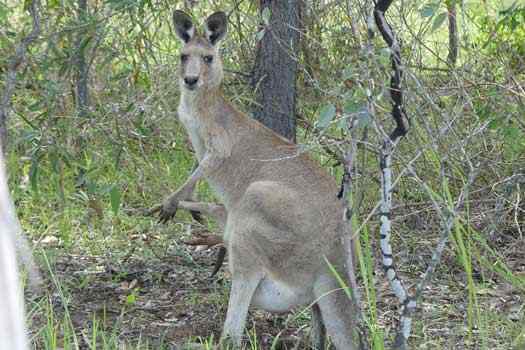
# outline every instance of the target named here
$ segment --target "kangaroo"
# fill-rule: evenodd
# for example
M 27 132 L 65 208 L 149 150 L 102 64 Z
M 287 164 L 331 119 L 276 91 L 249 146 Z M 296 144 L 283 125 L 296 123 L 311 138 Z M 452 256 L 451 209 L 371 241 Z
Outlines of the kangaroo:
M 227 16 L 222 12 L 216 12 L 205 20 L 203 33 L 198 32 L 188 14 L 178 10 L 173 13 L 174 28 L 183 45 L 180 57 L 179 83 L 181 92 L 178 115 L 188 133 L 199 163 L 187 181 L 158 208 L 162 220 L 172 218 L 180 204 L 190 200 L 197 180 L 206 179 L 224 206 L 224 240 L 228 253 L 228 264 L 232 279 L 228 308 L 221 338 L 223 343 L 232 343 L 237 347 L 241 346 L 248 310 L 251 305 L 275 313 L 286 312 L 299 306 L 312 305 L 312 338 L 314 349 L 325 349 L 326 332 L 338 350 L 356 349 L 354 333 L 354 306 L 342 289 L 330 269 L 329 263 L 347 283 L 344 263 L 346 255 L 342 243 L 343 204 L 336 198 L 338 187 L 334 179 L 307 155 L 301 152 L 297 146 L 235 108 L 221 93 L 223 70 L 219 47 L 227 32 Z

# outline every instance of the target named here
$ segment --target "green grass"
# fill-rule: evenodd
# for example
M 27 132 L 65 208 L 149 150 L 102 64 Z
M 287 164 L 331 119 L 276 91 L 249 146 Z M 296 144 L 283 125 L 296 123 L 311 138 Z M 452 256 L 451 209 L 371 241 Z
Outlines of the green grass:
M 188 250 L 178 243 L 185 234 L 185 224 L 159 225 L 155 219 L 143 215 L 144 210 L 159 202 L 186 179 L 195 163 L 185 144 L 185 136 L 176 123 L 168 122 L 158 134 L 153 133 L 154 123 L 142 127 L 143 138 L 130 137 L 135 125 L 121 125 L 118 132 L 129 134 L 117 143 L 113 142 L 115 129 L 110 129 L 110 137 L 101 137 L 98 130 L 87 131 L 83 143 L 90 147 L 80 147 L 73 142 L 78 135 L 67 135 L 66 130 L 75 129 L 76 118 L 62 123 L 52 146 L 35 137 L 31 143 L 15 143 L 9 156 L 10 183 L 23 226 L 35 243 L 37 257 L 50 286 L 40 297 L 28 300 L 28 316 L 33 342 L 38 349 L 121 349 L 159 349 L 172 343 L 162 337 L 155 339 L 141 333 L 141 325 L 122 321 L 131 319 L 146 292 L 138 288 L 128 292 L 121 303 L 118 316 L 106 317 L 106 311 L 89 313 L 79 322 L 73 322 L 69 307 L 78 303 L 77 298 L 99 281 L 97 275 L 84 274 L 56 277 L 55 271 L 62 256 L 97 257 L 107 264 L 121 265 L 128 258 L 150 261 L 178 259 L 188 266 L 187 271 L 203 269 Z M 432 312 L 422 311 L 415 315 L 414 334 L 410 343 L 419 348 L 445 349 L 462 344 L 471 349 L 507 349 L 510 344 L 517 349 L 524 343 L 523 310 L 517 310 L 517 320 L 509 320 L 504 312 L 490 307 L 492 300 L 483 292 L 497 290 L 501 279 L 523 294 L 525 283 L 507 264 L 507 256 L 489 243 L 471 224 L 471 210 L 466 210 L 455 222 L 451 248 L 446 253 L 446 259 L 455 258 L 455 269 L 461 271 L 461 278 L 447 278 L 447 266 L 439 267 L 431 288 L 438 293 L 444 285 L 456 295 L 451 304 L 431 297 Z M 375 249 L 377 225 L 373 220 L 364 225 L 360 233 L 357 252 L 360 283 L 363 288 L 366 318 L 374 349 L 382 349 L 384 340 L 393 337 L 396 303 L 385 286 Z M 225 285 L 212 288 L 205 296 L 199 291 L 191 292 L 182 302 L 190 310 L 199 306 L 204 298 L 214 313 L 216 327 L 220 329 L 225 312 L 228 290 Z M 409 229 L 407 237 L 394 236 L 394 245 L 403 252 L 406 248 L 417 256 L 419 241 Z M 451 204 L 458 189 L 450 185 L 433 184 L 434 198 Z M 399 193 L 417 203 L 425 201 L 425 196 L 408 181 L 400 183 Z M 424 259 L 410 261 L 415 264 L 402 272 L 414 283 L 429 257 L 426 253 Z M 299 310 L 284 329 L 307 328 L 310 318 Z M 439 173 L 439 159 L 434 151 L 427 151 L 422 164 L 430 165 L 429 172 Z M 364 192 L 363 210 L 373 207 L 376 187 L 361 185 Z M 247 349 L 260 349 L 261 345 L 256 323 L 246 334 L 249 339 Z M 425 252 L 429 252 L 440 229 L 434 228 L 416 233 L 426 236 Z M 474 276 L 477 268 L 498 275 L 498 283 L 487 278 L 480 281 Z M 214 198 L 208 186 L 203 183 L 198 186 L 199 196 L 207 200 Z M 277 323 L 271 326 L 274 348 L 282 334 L 278 331 L 283 325 Z M 177 222 L 190 222 L 190 216 L 180 212 Z M 206 274 L 187 275 L 188 281 L 205 278 Z M 211 336 L 198 339 L 210 345 L 217 340 Z M 85 263 L 84 269 L 97 269 L 101 264 Z M 434 328 L 448 328 L 446 337 Z M 355 216 L 354 230 L 363 224 Z M 109 128 L 111 121 L 100 120 L 101 124 L 107 123 Z M 162 275 L 152 282 L 161 283 Z M 377 164 L 371 163 L 366 165 L 374 168 Z

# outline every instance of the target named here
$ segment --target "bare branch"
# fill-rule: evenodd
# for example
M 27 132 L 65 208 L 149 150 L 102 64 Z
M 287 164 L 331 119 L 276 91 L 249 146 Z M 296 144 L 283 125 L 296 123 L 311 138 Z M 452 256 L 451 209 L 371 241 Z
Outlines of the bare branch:
M 365 344 L 368 340 L 366 327 L 364 325 L 364 320 L 360 294 L 357 282 L 355 266 L 355 240 L 356 234 L 353 232 L 352 221 L 353 216 L 356 215 L 354 206 L 355 202 L 353 198 L 354 194 L 353 184 L 354 164 L 356 159 L 357 145 L 356 130 L 352 126 L 352 121 L 349 120 L 351 140 L 347 150 L 343 161 L 344 169 L 344 173 L 341 186 L 341 191 L 337 197 L 342 198 L 344 205 L 344 214 L 343 218 L 345 233 L 343 241 L 347 255 L 346 261 L 347 273 L 349 278 L 351 295 L 357 311 L 357 323 L 359 330 L 360 349 L 369 348 Z
M 390 49 L 392 73 L 389 90 L 392 100 L 392 116 L 396 122 L 396 126 L 389 136 L 384 138 L 380 156 L 381 183 L 380 226 L 380 243 L 383 267 L 391 288 L 400 302 L 402 314 L 398 331 L 394 345 L 394 349 L 406 349 L 411 327 L 411 318 L 404 317 L 406 308 L 415 308 L 414 303 L 408 294 L 405 287 L 396 272 L 390 240 L 391 232 L 392 182 L 392 172 L 391 168 L 392 154 L 399 139 L 408 133 L 409 124 L 403 104 L 403 96 L 401 87 L 402 73 L 400 46 L 390 24 L 385 20 L 385 13 L 392 4 L 392 0 L 382 0 L 376 2 L 373 13 L 376 26 Z M 376 124 L 377 129 L 381 127 Z
M 388 45 L 391 51 L 391 60 L 393 73 L 391 79 L 390 92 L 392 100 L 392 115 L 396 123 L 396 127 L 390 135 L 390 139 L 394 141 L 403 136 L 408 132 L 409 124 L 403 104 L 403 96 L 401 86 L 401 82 L 403 73 L 401 60 L 400 45 L 390 25 L 385 18 L 385 13 L 392 3 L 392 0 L 381 0 L 376 3 L 373 11 L 375 23 L 383 38 Z

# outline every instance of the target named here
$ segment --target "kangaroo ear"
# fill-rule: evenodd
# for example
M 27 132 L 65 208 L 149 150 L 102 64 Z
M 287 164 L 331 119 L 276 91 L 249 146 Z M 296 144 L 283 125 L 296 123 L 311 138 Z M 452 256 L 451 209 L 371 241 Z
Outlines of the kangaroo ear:
M 173 20 L 175 31 L 178 36 L 182 41 L 186 43 L 191 40 L 195 33 L 195 29 L 190 16 L 184 12 L 179 10 L 175 10 L 173 14 Z
M 227 30 L 227 15 L 223 12 L 215 12 L 207 18 L 205 25 L 206 36 L 210 44 L 214 45 L 218 42 L 225 37 Z

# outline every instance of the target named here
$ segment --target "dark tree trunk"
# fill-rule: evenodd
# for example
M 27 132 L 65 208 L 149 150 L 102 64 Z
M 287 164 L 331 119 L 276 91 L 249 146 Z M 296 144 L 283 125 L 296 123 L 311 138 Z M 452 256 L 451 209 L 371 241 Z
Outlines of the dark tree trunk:
M 87 20 L 87 0 L 78 0 L 78 6 L 77 11 L 79 28 L 77 32 L 76 45 L 76 55 L 75 59 L 76 73 L 76 104 L 78 115 L 84 117 L 88 115 L 89 101 L 89 90 L 88 85 L 89 69 L 86 62 L 85 53 L 86 45 L 82 45 L 87 38 L 86 35 L 87 31 L 85 27 Z
M 265 29 L 265 34 L 258 43 L 252 83 L 257 90 L 257 105 L 254 110 L 254 118 L 290 140 L 295 141 L 296 120 L 295 116 L 297 64 L 297 56 L 299 51 L 300 35 L 299 29 L 301 25 L 300 18 L 301 0 L 260 0 L 260 11 L 263 12 L 265 8 L 269 8 L 271 14 L 269 22 Z
M 456 64 L 458 53 L 458 35 L 457 31 L 456 8 L 456 0 L 448 0 L 446 1 L 448 16 L 449 43 L 449 51 L 447 61 L 453 68 Z

